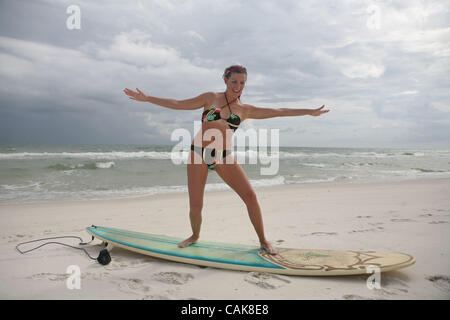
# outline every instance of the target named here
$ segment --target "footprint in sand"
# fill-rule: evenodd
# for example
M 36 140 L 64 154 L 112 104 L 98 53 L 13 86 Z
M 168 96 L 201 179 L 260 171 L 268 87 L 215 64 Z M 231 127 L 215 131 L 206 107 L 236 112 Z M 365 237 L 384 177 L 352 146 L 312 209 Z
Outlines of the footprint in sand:
M 407 288 L 409 287 L 407 283 L 406 282 L 401 280 L 397 277 L 390 276 L 388 275 L 384 275 L 382 278 L 381 285 L 383 286 L 387 286 L 391 287 L 395 286 L 399 286 Z
M 309 235 L 319 236 L 323 236 L 338 235 L 338 233 L 334 232 L 314 232 Z
M 342 298 L 345 300 L 376 300 L 373 298 L 365 297 L 357 295 L 349 294 L 348 295 L 344 295 Z
M 148 292 L 150 288 L 143 283 L 145 282 L 141 279 L 131 278 L 132 279 L 121 278 L 121 280 L 119 284 L 118 285 L 118 290 L 125 293 L 130 293 L 140 295 L 143 293 L 147 293 Z
M 402 219 L 392 219 L 389 221 L 394 222 L 414 222 L 414 220 L 406 218 Z
M 40 274 L 35 274 L 28 277 L 25 279 L 36 280 L 44 280 L 44 279 L 52 281 L 64 281 L 68 279 L 71 275 L 72 274 L 66 273 L 68 274 L 58 273 L 38 273 Z M 88 272 L 83 272 L 81 275 L 81 279 L 86 280 L 103 280 L 109 276 L 110 274 L 107 272 L 96 273 Z
M 108 270 L 121 270 L 131 268 L 139 268 L 147 266 L 153 261 L 151 257 L 147 257 L 150 259 L 142 259 L 136 258 L 135 260 L 133 255 L 133 259 L 129 259 L 127 256 L 123 257 L 122 257 L 115 255 L 112 260 L 110 264 L 105 268 Z
M 244 280 L 249 283 L 254 284 L 259 287 L 265 289 L 276 289 L 282 286 L 287 283 L 290 283 L 291 281 L 283 277 L 271 274 L 265 273 L 254 272 L 250 272 L 245 278 Z
M 361 233 L 372 232 L 377 231 L 377 229 L 373 229 L 374 228 L 370 229 L 366 229 L 358 230 L 353 230 L 348 232 L 349 234 L 356 233 Z M 384 229 L 381 227 L 377 228 L 380 229 Z
M 189 280 L 194 279 L 193 275 L 189 273 L 168 272 L 161 272 L 159 273 L 153 274 L 153 278 L 158 281 L 170 284 L 174 284 L 179 285 L 187 283 Z
M 81 279 L 86 280 L 103 280 L 109 277 L 111 275 L 107 272 L 94 273 L 92 272 L 83 272 L 81 276 Z
M 379 290 L 375 291 L 383 296 L 386 296 L 391 297 L 408 293 L 409 285 L 408 287 L 407 283 L 397 278 L 387 276 L 383 276 L 381 282 L 381 290 Z
M 384 227 L 381 226 L 385 224 L 380 222 L 376 222 L 374 223 L 370 223 L 368 224 L 375 227 L 379 230 L 384 230 Z
M 67 274 L 49 273 L 38 273 L 40 274 L 35 274 L 28 277 L 25 279 L 36 280 L 44 280 L 44 279 L 52 281 L 62 281 L 67 279 L 70 275 L 71 274 Z
M 149 289 L 149 287 L 144 285 L 144 281 L 141 279 L 137 279 L 133 278 L 127 280 L 127 286 L 131 289 L 137 291 L 142 291 L 147 292 Z
M 437 220 L 428 222 L 428 224 L 445 224 L 449 223 L 449 221 L 441 220 L 435 221 Z M 434 214 L 426 213 L 428 214 L 423 214 L 419 215 L 419 217 L 424 218 L 430 218 L 432 217 L 437 218 L 435 214 Z M 443 216 L 445 215 L 440 215 Z
M 23 238 L 27 237 L 29 238 L 32 236 L 20 234 L 15 234 L 17 235 L 11 235 L 7 237 L 2 237 L 2 239 L 8 239 L 8 243 L 19 242 L 23 241 Z
M 422 214 L 418 216 L 420 217 L 431 217 L 434 215 L 432 214 L 428 214 L 430 213 L 426 214 Z
M 160 295 L 146 295 L 139 300 L 170 300 L 172 299 L 168 296 Z M 195 300 L 195 298 L 190 298 L 187 300 Z
M 430 281 L 438 288 L 448 294 L 450 294 L 450 277 L 445 275 L 436 275 L 432 276 L 429 276 L 424 279 L 426 279 Z

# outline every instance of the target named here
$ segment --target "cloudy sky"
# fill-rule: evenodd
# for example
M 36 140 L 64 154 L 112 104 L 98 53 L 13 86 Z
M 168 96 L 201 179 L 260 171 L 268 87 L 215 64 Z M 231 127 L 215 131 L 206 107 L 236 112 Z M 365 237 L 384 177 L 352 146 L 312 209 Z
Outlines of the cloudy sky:
M 242 101 L 261 107 L 316 108 L 324 104 L 332 111 L 320 117 L 290 117 L 244 121 L 242 129 L 255 128 L 279 129 L 281 146 L 334 147 L 418 147 L 443 148 L 450 146 L 450 1 L 437 0 L 377 1 L 340 1 L 290 0 L 284 1 L 244 0 L 122 0 L 71 1 L 57 0 L 1 0 L 0 5 L 0 143 L 37 143 L 174 144 L 170 140 L 171 133 L 178 128 L 194 131 L 194 120 L 200 120 L 201 110 L 178 112 L 150 104 L 129 100 L 122 91 L 126 87 L 139 88 L 149 95 L 179 99 L 190 98 L 207 91 L 223 91 L 225 87 L 221 75 L 227 66 L 238 63 L 246 66 L 249 73 Z M 77 22 L 74 11 L 66 10 L 76 4 L 80 10 L 80 29 L 68 28 Z

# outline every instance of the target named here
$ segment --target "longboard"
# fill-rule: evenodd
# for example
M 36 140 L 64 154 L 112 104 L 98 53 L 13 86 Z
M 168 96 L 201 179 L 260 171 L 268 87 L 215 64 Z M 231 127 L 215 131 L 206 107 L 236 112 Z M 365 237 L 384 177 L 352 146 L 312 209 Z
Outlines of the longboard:
M 270 255 L 261 251 L 258 246 L 200 241 L 185 248 L 180 248 L 176 245 L 184 239 L 161 235 L 157 235 L 105 227 L 94 226 L 86 228 L 88 233 L 106 243 L 129 250 L 154 257 L 173 261 L 209 267 L 235 270 L 274 273 L 288 275 L 311 276 L 331 276 L 352 275 L 372 273 L 376 270 L 383 272 L 400 269 L 415 264 L 415 258 L 405 253 L 365 251 L 347 251 L 304 249 L 277 248 L 279 253 L 275 255 Z

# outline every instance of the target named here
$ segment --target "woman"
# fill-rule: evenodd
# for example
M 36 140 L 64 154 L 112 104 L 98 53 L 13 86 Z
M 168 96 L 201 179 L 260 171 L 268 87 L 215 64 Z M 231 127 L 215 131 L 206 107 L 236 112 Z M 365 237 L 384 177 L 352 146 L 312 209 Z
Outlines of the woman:
M 192 99 L 182 100 L 159 98 L 147 95 L 136 88 L 137 92 L 127 89 L 123 91 L 133 100 L 150 103 L 177 110 L 190 110 L 203 108 L 202 123 L 202 129 L 195 138 L 191 146 L 191 150 L 187 167 L 189 200 L 190 206 L 190 219 L 192 230 L 192 235 L 177 245 L 182 248 L 186 247 L 196 242 L 199 238 L 202 219 L 201 213 L 203 205 L 204 190 L 209 168 L 216 171 L 219 175 L 241 198 L 245 202 L 249 216 L 261 244 L 261 250 L 273 255 L 278 254 L 265 237 L 261 210 L 255 193 L 244 171 L 231 153 L 232 134 L 244 119 L 262 119 L 285 116 L 301 116 L 305 115 L 318 116 L 330 110 L 323 110 L 324 105 L 317 109 L 263 108 L 241 103 L 240 97 L 245 86 L 247 78 L 247 70 L 238 64 L 225 69 L 223 76 L 226 87 L 226 92 L 206 92 Z

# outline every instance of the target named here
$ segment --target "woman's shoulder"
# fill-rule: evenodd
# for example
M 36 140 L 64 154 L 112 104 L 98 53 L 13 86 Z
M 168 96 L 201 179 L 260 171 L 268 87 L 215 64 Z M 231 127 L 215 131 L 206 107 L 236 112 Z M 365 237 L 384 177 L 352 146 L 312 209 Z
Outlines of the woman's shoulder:
M 220 104 L 222 96 L 223 96 L 223 92 L 215 92 L 209 91 L 211 92 L 206 92 L 203 94 L 205 98 L 206 102 L 207 103 L 203 106 L 207 109 Z
M 217 99 L 219 93 L 210 91 L 208 92 L 204 92 L 204 93 L 200 95 L 202 95 L 205 101 L 205 103 L 204 107 L 207 107 L 213 105 Z

